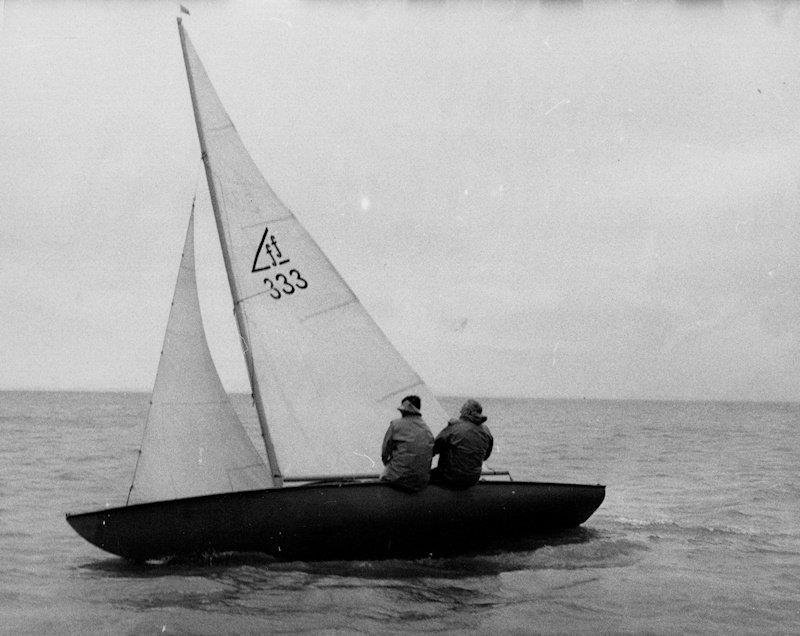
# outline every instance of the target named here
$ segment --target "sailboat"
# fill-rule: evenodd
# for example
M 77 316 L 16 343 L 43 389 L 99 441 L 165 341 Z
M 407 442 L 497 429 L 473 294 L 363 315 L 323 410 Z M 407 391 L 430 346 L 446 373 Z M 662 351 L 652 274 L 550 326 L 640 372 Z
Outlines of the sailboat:
M 447 417 L 431 391 L 391 344 L 309 234 L 268 185 L 248 153 L 212 85 L 179 17 L 178 27 L 202 157 L 266 457 L 262 458 L 236 415 L 218 377 L 203 330 L 195 278 L 192 210 L 140 451 L 126 505 L 66 516 L 68 522 L 82 537 L 103 550 L 136 561 L 225 552 L 262 552 L 281 559 L 329 560 L 427 556 L 507 548 L 522 541 L 575 528 L 587 520 L 604 500 L 605 486 L 484 479 L 466 491 L 432 484 L 419 493 L 402 492 L 380 481 L 373 458 L 385 427 L 404 394 L 420 395 L 427 421 L 444 423 Z

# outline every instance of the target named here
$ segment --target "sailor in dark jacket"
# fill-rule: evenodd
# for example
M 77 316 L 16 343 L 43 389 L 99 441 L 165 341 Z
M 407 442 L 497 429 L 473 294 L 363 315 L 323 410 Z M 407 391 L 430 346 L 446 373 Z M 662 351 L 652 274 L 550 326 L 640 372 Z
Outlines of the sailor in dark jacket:
M 422 418 L 420 410 L 421 402 L 418 396 L 413 395 L 403 398 L 401 405 L 398 409 L 403 417 L 391 421 L 383 441 L 381 457 L 385 467 L 381 479 L 400 489 L 415 492 L 424 489 L 429 482 L 433 444 L 432 433 Z
M 484 423 L 488 418 L 482 414 L 482 407 L 476 400 L 468 399 L 462 407 L 459 418 L 450 420 L 447 426 L 437 436 L 434 443 L 433 453 L 440 455 L 437 467 L 432 471 L 431 481 L 445 484 L 457 488 L 468 488 L 480 480 L 483 462 L 490 457 L 493 446 L 493 436 Z

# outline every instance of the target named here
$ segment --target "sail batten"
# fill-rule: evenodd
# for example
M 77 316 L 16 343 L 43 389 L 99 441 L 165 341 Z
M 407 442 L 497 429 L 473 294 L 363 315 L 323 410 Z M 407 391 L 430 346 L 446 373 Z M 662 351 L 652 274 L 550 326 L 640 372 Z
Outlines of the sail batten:
M 445 414 L 431 392 L 385 336 L 315 241 L 266 182 L 241 141 L 183 27 L 179 27 L 205 169 L 251 385 L 273 475 L 305 475 L 358 475 L 374 469 L 387 421 L 397 415 L 393 405 L 387 399 L 411 388 L 422 397 L 423 412 L 433 427 L 445 422 Z

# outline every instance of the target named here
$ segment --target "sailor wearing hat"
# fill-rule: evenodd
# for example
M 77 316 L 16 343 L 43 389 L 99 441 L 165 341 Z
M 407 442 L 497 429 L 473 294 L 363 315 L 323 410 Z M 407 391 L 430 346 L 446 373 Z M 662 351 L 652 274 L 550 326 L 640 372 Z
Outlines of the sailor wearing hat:
M 415 394 L 404 397 L 399 408 L 401 418 L 391 421 L 383 441 L 381 457 L 385 467 L 381 479 L 398 488 L 412 492 L 420 491 L 428 485 L 432 457 L 433 443 L 432 433 L 420 415 L 421 401 Z

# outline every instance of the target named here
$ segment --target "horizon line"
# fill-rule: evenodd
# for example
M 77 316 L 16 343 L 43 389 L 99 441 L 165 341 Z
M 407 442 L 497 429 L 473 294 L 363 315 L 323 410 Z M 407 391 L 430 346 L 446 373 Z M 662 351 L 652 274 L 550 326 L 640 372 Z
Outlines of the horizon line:
M 513 400 L 570 401 L 634 402 L 713 403 L 787 404 L 800 403 L 800 399 L 783 398 L 779 399 L 732 398 L 709 397 L 705 398 L 695 397 L 612 397 L 556 395 L 545 396 L 510 394 L 484 394 L 477 392 L 467 394 L 444 392 L 434 392 L 435 398 L 454 399 L 462 399 L 476 396 L 480 399 Z M 152 389 L 128 388 L 9 388 L 0 387 L 0 393 L 54 393 L 141 394 L 147 395 L 152 393 Z M 226 394 L 246 396 L 251 395 L 251 391 L 243 390 L 226 390 Z

